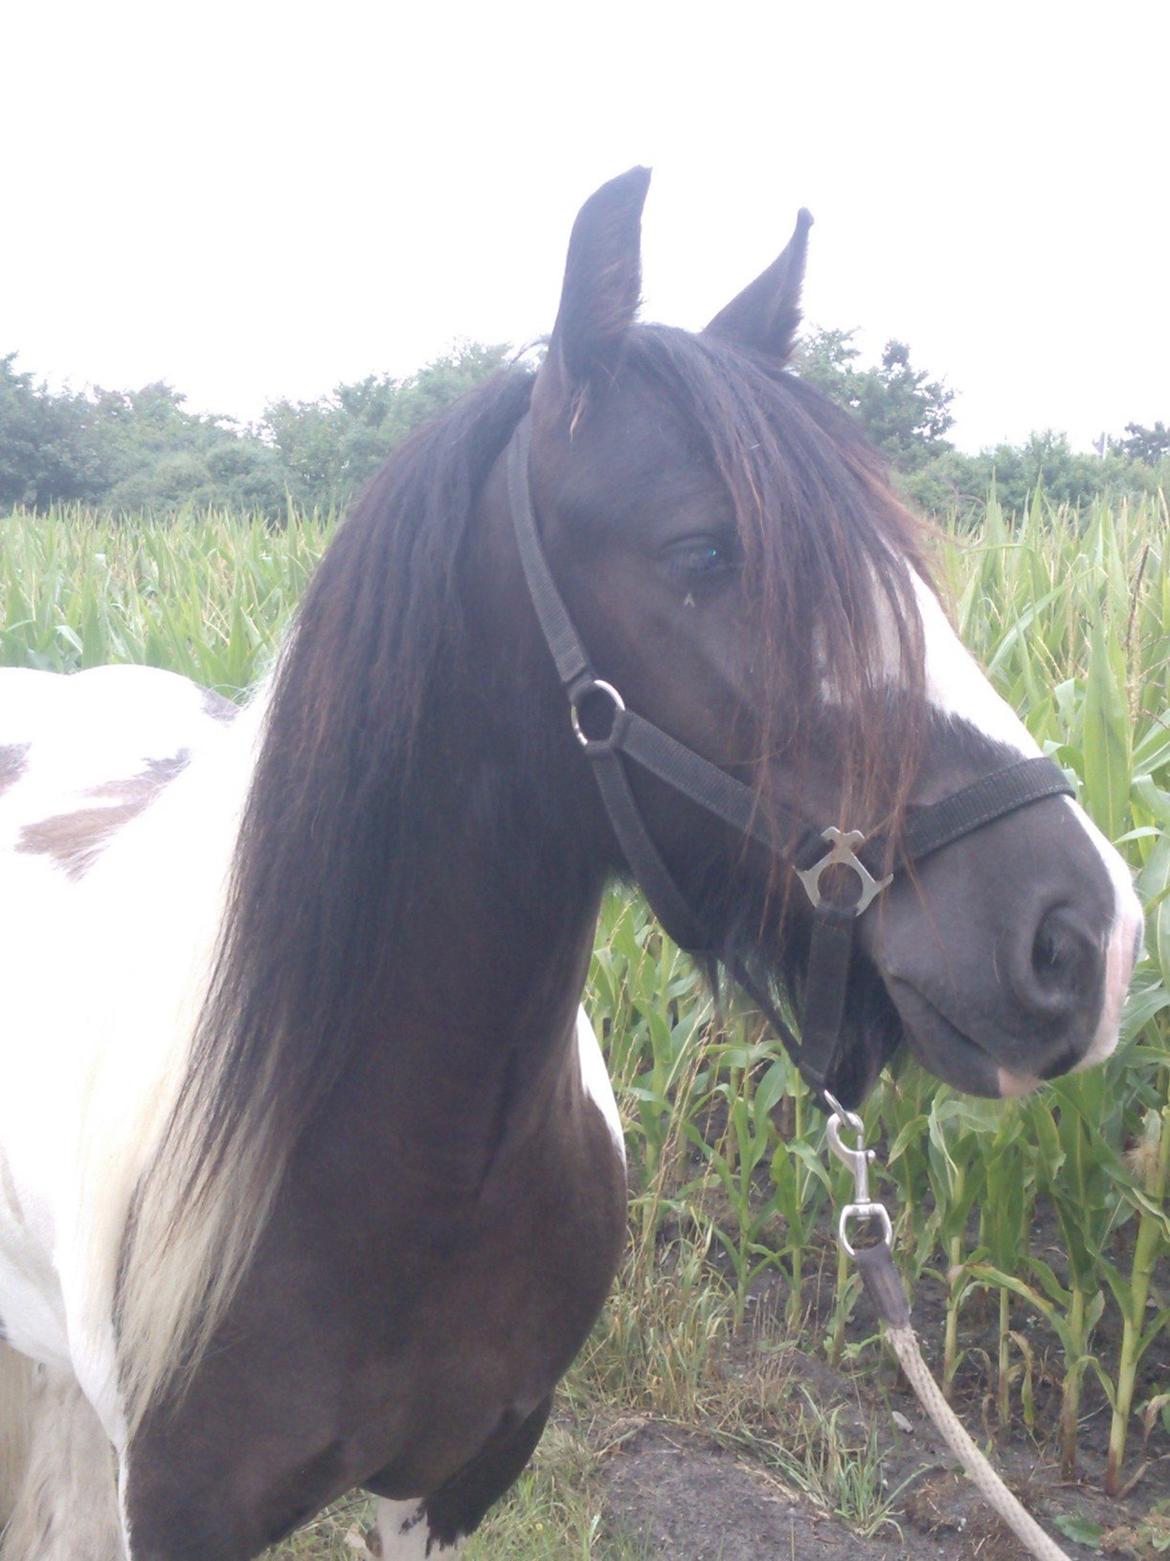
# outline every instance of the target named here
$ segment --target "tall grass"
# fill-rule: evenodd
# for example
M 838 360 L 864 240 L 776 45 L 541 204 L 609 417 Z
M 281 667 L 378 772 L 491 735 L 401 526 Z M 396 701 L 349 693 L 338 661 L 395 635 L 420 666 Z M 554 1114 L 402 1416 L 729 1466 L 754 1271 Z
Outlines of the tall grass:
M 273 526 L 262 518 L 216 512 L 185 512 L 168 521 L 112 520 L 108 516 L 73 507 L 38 516 L 20 512 L 0 520 L 0 663 L 69 672 L 108 662 L 138 662 L 170 669 L 229 694 L 246 689 L 257 677 L 299 599 L 333 528 L 332 517 L 293 516 L 287 526 Z
M 940 537 L 938 564 L 962 634 L 1041 744 L 1074 780 L 1085 807 L 1131 861 L 1148 913 L 1147 944 L 1124 1016 L 1122 1046 L 1103 1069 L 1061 1080 L 1022 1102 L 965 1100 L 903 1062 L 865 1107 L 870 1141 L 880 1141 L 901 1264 L 912 1284 L 934 1289 L 945 1309 L 943 1373 L 950 1385 L 973 1368 L 973 1302 L 991 1300 L 996 1344 L 978 1355 L 999 1424 L 1020 1416 L 1057 1441 L 1065 1474 L 1075 1471 L 1084 1382 L 1099 1382 L 1112 1416 L 1106 1482 L 1111 1493 L 1125 1486 L 1127 1436 L 1168 1416 L 1170 1315 L 1158 1278 L 1170 1254 L 1166 1197 L 1170 1160 L 1170 521 L 1163 499 L 1075 514 L 1038 501 L 1010 524 L 993 499 L 977 531 Z M 638 903 L 615 895 L 606 904 L 592 968 L 589 1001 L 618 1090 L 632 1160 L 634 1238 L 623 1283 L 581 1369 L 597 1393 L 679 1412 L 701 1408 L 711 1353 L 748 1314 L 764 1274 L 782 1276 L 788 1325 L 799 1326 L 836 1259 L 828 1247 L 826 1208 L 843 1193 L 844 1168 L 826 1164 L 819 1118 L 785 1057 L 751 1013 L 719 1025 L 699 976 Z M 151 661 L 232 693 L 260 672 L 330 532 L 329 521 L 292 517 L 283 529 L 229 515 L 187 515 L 165 524 L 104 521 L 77 511 L 0 519 L 0 662 L 70 670 L 109 660 Z M 842 1270 L 826 1348 L 840 1357 L 856 1286 Z M 1056 1404 L 1038 1420 L 1041 1381 L 1056 1377 Z

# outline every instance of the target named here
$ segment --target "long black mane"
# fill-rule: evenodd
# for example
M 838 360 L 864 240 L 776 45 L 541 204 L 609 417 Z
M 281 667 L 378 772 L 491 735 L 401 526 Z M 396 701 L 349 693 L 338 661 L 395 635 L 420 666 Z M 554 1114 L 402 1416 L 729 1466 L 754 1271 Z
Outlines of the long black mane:
M 366 488 L 313 579 L 278 668 L 263 746 L 242 825 L 226 939 L 200 1042 L 215 1048 L 231 1033 L 234 1077 L 218 1094 L 210 1144 L 231 1131 L 230 1114 L 268 1079 L 273 1043 L 283 1036 L 279 1089 L 271 1098 L 273 1144 L 290 1145 L 341 1074 L 372 1016 L 362 1010 L 387 950 L 402 946 L 399 931 L 430 840 L 425 824 L 434 764 L 427 737 L 440 741 L 459 670 L 467 607 L 458 565 L 482 483 L 528 405 L 533 376 L 519 367 L 494 377 L 401 446 Z

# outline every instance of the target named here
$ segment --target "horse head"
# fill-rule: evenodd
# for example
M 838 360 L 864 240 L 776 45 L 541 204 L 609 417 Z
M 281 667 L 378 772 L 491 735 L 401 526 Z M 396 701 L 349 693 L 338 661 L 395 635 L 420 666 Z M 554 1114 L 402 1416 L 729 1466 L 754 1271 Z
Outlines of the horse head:
M 846 1104 L 860 1099 L 903 1038 L 935 1075 L 973 1094 L 1007 1095 L 1106 1057 L 1116 1044 L 1120 1009 L 1140 935 L 1140 912 L 1125 864 L 1041 762 L 1036 744 L 960 643 L 929 581 L 922 530 L 892 493 L 884 472 L 848 419 L 791 370 L 810 220 L 803 210 L 783 254 L 696 335 L 638 322 L 640 217 L 649 174 L 638 168 L 599 189 L 576 218 L 556 324 L 531 396 L 527 488 L 545 559 L 589 660 L 589 675 L 571 697 L 578 738 L 600 742 L 622 705 L 745 787 L 765 828 L 739 829 L 658 774 L 627 765 L 635 805 L 669 877 L 715 954 L 757 989 L 802 991 L 816 915 L 792 872 L 800 838 L 832 826 L 861 832 L 894 878 L 858 921 L 844 982 L 843 1041 L 825 1081 Z M 982 784 L 1033 760 L 1057 782 L 969 822 L 961 834 L 919 862 L 903 849 L 916 817 L 959 793 L 977 809 Z M 630 857 L 592 793 L 579 826 L 619 872 Z M 532 618 L 530 606 L 514 603 L 517 622 Z

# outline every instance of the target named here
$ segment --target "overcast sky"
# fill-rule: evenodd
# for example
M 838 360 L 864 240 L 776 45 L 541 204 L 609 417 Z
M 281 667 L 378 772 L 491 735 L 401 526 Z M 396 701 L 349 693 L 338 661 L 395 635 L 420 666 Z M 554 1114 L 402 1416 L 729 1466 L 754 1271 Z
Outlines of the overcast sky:
M 697 328 L 779 251 L 799 204 L 815 212 L 805 317 L 816 324 L 857 328 L 871 359 L 888 336 L 908 341 L 915 361 L 958 389 L 956 440 L 968 449 L 1052 425 L 1084 448 L 1102 430 L 1170 418 L 1170 219 L 1167 112 L 1170 5 L 1157 3 L 825 3 L 557 3 L 219 3 L 32 0 L 0 6 L 0 54 L 5 110 L 0 288 L 0 349 L 50 382 L 128 387 L 163 378 L 187 393 L 193 408 L 252 418 L 274 397 L 312 398 L 372 371 L 405 375 L 461 338 L 522 343 L 551 327 L 571 218 L 595 185 L 638 161 L 656 169 L 644 220 L 646 316 Z

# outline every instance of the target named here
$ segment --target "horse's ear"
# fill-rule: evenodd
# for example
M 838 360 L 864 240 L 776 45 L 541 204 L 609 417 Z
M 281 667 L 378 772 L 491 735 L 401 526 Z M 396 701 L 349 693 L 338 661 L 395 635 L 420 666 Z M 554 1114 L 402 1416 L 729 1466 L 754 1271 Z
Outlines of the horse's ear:
M 565 399 L 599 372 L 612 371 L 620 354 L 624 334 L 634 319 L 640 299 L 640 221 L 651 170 L 637 166 L 599 188 L 581 207 L 571 234 L 561 299 L 546 361 L 538 382 L 542 396 L 555 390 Z
M 706 328 L 707 333 L 774 356 L 785 362 L 791 354 L 801 317 L 800 296 L 805 267 L 809 229 L 814 219 L 803 207 L 798 214 L 794 231 L 786 247 L 775 261 L 712 319 Z

